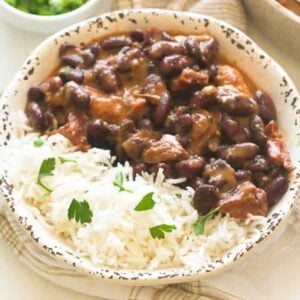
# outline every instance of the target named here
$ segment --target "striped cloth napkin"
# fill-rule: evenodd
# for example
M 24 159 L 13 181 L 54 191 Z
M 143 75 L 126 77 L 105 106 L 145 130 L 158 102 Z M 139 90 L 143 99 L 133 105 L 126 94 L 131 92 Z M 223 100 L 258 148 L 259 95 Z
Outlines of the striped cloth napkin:
M 210 283 L 197 281 L 189 283 L 155 287 L 129 287 L 116 285 L 106 282 L 88 277 L 78 273 L 69 266 L 56 261 L 38 248 L 28 235 L 26 235 L 4 204 L 0 198 L 0 234 L 7 243 L 11 247 L 18 258 L 32 270 L 41 276 L 58 285 L 89 295 L 98 297 L 102 299 L 127 300 L 168 300 L 221 299 L 228 300 L 243 299 L 227 292 Z M 119 0 L 112 2 L 112 9 L 137 8 L 145 7 L 152 8 L 165 8 L 177 10 L 186 10 L 200 13 L 216 17 L 232 24 L 242 30 L 246 30 L 246 20 L 242 5 L 239 0 L 175 0 L 171 1 L 165 0 Z

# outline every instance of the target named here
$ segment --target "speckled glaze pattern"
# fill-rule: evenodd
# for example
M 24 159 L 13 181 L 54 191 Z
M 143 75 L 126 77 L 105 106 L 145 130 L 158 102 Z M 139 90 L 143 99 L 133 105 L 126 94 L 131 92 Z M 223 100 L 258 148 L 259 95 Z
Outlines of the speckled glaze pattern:
M 245 241 L 217 260 L 199 269 L 176 268 L 150 271 L 146 270 L 115 270 L 93 266 L 91 262 L 78 256 L 47 232 L 28 210 L 25 205 L 15 200 L 13 186 L 9 184 L 5 171 L 1 169 L 0 186 L 9 207 L 18 221 L 36 243 L 40 247 L 60 261 L 72 266 L 79 272 L 102 279 L 109 279 L 121 284 L 142 285 L 181 282 L 203 278 L 211 274 L 215 274 L 235 262 L 257 247 L 259 243 L 271 234 L 278 226 L 286 223 L 294 202 L 297 196 L 300 177 L 300 161 L 298 148 L 300 136 L 300 105 L 298 92 L 288 76 L 279 65 L 275 62 L 249 38 L 241 32 L 222 22 L 198 14 L 149 9 L 136 9 L 116 12 L 104 15 L 79 24 L 69 28 L 51 37 L 41 44 L 27 60 L 3 95 L 0 114 L 0 145 L 5 145 L 15 133 L 15 127 L 12 116 L 12 111 L 23 110 L 26 102 L 26 93 L 30 84 L 42 81 L 58 63 L 57 53 L 60 45 L 64 42 L 69 42 L 77 44 L 84 44 L 107 35 L 139 28 L 157 27 L 186 34 L 194 34 L 208 32 L 216 37 L 220 43 L 220 53 L 229 62 L 234 64 L 239 68 L 259 87 L 270 93 L 277 105 L 279 124 L 286 138 L 295 169 L 292 173 L 289 189 L 281 201 L 269 212 L 267 226 L 261 230 L 259 234 Z
M 261 1 L 253 0 L 243 0 L 245 6 L 248 12 L 261 29 L 266 35 L 269 38 L 281 48 L 286 51 L 290 54 L 293 54 L 296 58 L 300 59 L 300 41 L 299 37 L 300 27 L 300 16 L 298 16 L 294 13 L 284 7 L 275 0 L 265 0 Z

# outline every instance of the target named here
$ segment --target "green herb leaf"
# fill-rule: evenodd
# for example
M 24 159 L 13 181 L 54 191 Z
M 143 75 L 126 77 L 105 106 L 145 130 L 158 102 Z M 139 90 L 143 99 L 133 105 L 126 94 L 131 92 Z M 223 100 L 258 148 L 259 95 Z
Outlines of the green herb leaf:
M 149 210 L 153 208 L 155 204 L 155 201 L 153 199 L 153 192 L 150 192 L 144 196 L 140 202 L 136 205 L 135 210 L 136 211 L 142 211 Z
M 81 201 L 83 202 L 78 201 L 75 199 L 73 199 L 68 209 L 68 218 L 69 220 L 74 219 L 82 224 L 86 223 L 90 223 L 92 220 L 93 214 L 91 210 L 90 209 L 88 202 L 85 200 Z
M 37 184 L 47 191 L 47 192 L 51 193 L 52 191 L 51 189 L 47 187 L 42 183 L 41 179 L 48 176 L 52 176 L 54 174 L 52 173 L 55 168 L 55 158 L 49 158 L 44 160 L 43 161 L 40 168 L 37 180 Z
M 205 224 L 208 219 L 215 215 L 219 211 L 220 207 L 218 207 L 209 212 L 205 215 L 199 217 L 198 221 L 193 225 L 194 231 L 196 235 L 200 235 L 204 234 Z
M 125 191 L 130 193 L 134 192 L 132 190 L 127 188 L 123 186 L 124 180 L 124 176 L 122 172 L 118 172 L 120 173 L 117 173 L 113 182 L 113 185 L 119 188 L 119 191 Z
M 160 224 L 162 225 L 159 225 L 149 228 L 150 233 L 152 237 L 152 238 L 156 238 L 161 239 L 165 238 L 165 232 L 171 232 L 176 229 L 178 228 L 174 225 Z
M 34 141 L 34 146 L 36 147 L 40 147 L 44 145 L 44 141 L 42 139 L 38 138 L 35 140 Z
M 73 159 L 68 159 L 63 157 L 59 157 L 59 160 L 61 164 L 68 163 L 69 162 L 73 163 L 77 163 L 77 161 Z

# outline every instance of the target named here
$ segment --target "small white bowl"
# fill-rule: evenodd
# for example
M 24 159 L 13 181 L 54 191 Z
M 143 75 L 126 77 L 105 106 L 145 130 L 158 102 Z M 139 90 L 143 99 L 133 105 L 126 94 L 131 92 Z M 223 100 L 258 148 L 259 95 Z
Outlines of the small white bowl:
M 109 11 L 111 7 L 112 0 L 101 1 L 97 0 L 90 0 L 80 7 L 70 12 L 58 15 L 48 16 L 42 16 L 23 12 L 16 8 L 10 5 L 6 2 L 4 0 L 0 0 L 0 20 L 2 18 L 14 27 L 26 31 L 40 33 L 52 33 L 57 31 L 65 27 L 99 14 L 105 12 Z
M 247 10 L 253 19 L 258 25 L 263 32 L 275 43 L 281 48 L 286 51 L 289 55 L 291 54 L 300 60 L 300 41 L 299 37 L 300 29 L 300 16 L 297 15 L 283 6 L 275 0 L 265 0 L 261 1 L 253 0 L 243 0 Z

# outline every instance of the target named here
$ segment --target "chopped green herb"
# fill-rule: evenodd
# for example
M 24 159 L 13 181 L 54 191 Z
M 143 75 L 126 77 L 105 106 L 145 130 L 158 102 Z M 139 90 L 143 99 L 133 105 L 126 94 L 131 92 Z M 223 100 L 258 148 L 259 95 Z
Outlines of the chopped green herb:
M 69 162 L 73 163 L 77 163 L 77 161 L 73 159 L 68 159 L 63 157 L 59 157 L 59 160 L 61 164 L 68 163 Z
M 90 223 L 92 220 L 93 214 L 91 210 L 90 211 L 89 203 L 85 200 L 81 201 L 83 202 L 78 201 L 75 199 L 73 199 L 69 207 L 68 212 L 68 218 L 69 220 L 74 219 L 82 224 L 86 223 Z
M 213 216 L 219 211 L 220 207 L 217 207 L 209 212 L 205 215 L 199 217 L 198 221 L 193 225 L 194 231 L 196 235 L 200 235 L 204 234 L 205 224 L 206 221 Z
M 162 224 L 160 225 L 159 225 L 149 228 L 150 233 L 152 237 L 152 238 L 156 238 L 161 239 L 165 238 L 165 232 L 171 232 L 176 229 L 177 229 L 175 225 L 172 225 Z
M 42 178 L 53 175 L 53 173 L 52 173 L 55 168 L 55 158 L 50 158 L 43 160 L 43 161 L 40 168 L 37 180 L 37 184 L 50 193 L 52 192 L 52 190 L 44 185 L 41 180 L 42 180 Z
M 34 141 L 34 146 L 36 147 L 40 147 L 44 145 L 44 141 L 42 139 L 38 138 L 35 140 Z
M 29 13 L 46 16 L 59 14 L 66 13 L 75 9 L 85 4 L 89 0 L 5 0 L 7 3 L 16 8 L 27 13 Z
M 155 201 L 153 199 L 153 192 L 149 192 L 151 193 L 147 193 L 137 205 L 136 204 L 135 211 L 142 211 L 149 210 L 153 208 L 155 204 Z
M 120 173 L 117 173 L 113 182 L 113 185 L 119 188 L 119 191 L 125 191 L 130 193 L 134 192 L 132 190 L 127 188 L 123 186 L 124 180 L 124 176 L 122 172 L 118 172 Z

